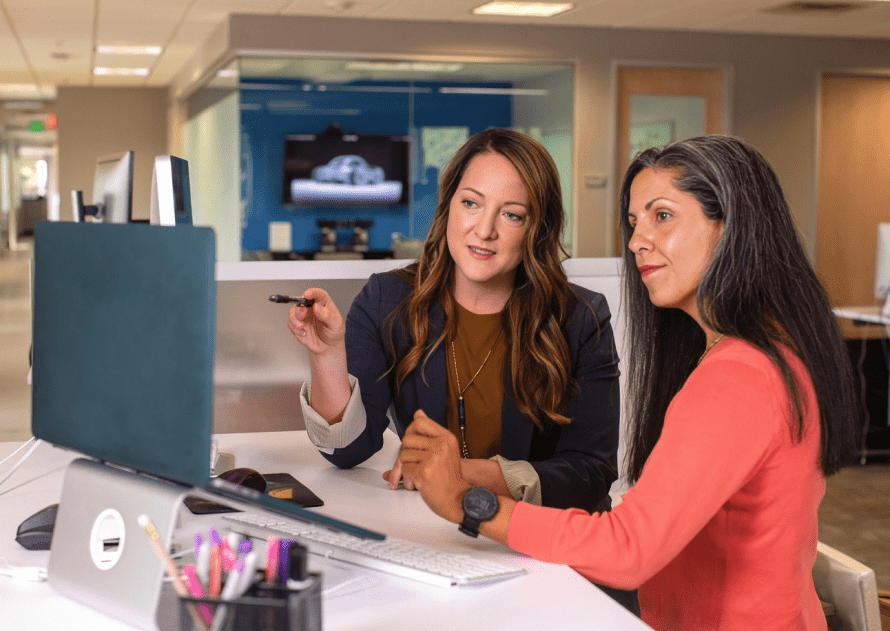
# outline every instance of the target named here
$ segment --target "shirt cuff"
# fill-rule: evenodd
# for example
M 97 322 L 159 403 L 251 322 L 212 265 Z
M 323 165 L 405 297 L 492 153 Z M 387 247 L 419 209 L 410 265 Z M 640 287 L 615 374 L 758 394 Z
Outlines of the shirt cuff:
M 542 502 L 539 474 L 528 461 L 510 461 L 498 455 L 491 458 L 498 462 L 507 485 L 513 499 L 540 506 Z
M 340 422 L 331 425 L 311 407 L 311 380 L 307 379 L 302 385 L 300 391 L 300 402 L 308 437 L 321 453 L 331 454 L 336 449 L 345 447 L 352 443 L 364 431 L 367 422 L 365 409 L 361 399 L 360 387 L 356 378 L 349 374 L 349 383 L 351 391 L 351 395 Z

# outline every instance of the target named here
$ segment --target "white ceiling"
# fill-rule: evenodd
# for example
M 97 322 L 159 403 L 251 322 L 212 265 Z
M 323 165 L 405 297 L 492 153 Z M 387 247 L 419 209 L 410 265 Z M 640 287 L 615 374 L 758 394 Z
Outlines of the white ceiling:
M 575 9 L 550 19 L 519 19 L 472 15 L 471 9 L 483 0 L 0 0 L 0 100 L 33 98 L 53 99 L 56 86 L 165 86 L 229 14 L 240 13 L 342 17 L 372 19 L 494 23 L 537 23 L 550 25 L 782 34 L 890 39 L 890 2 L 849 2 L 863 6 L 854 10 L 807 15 L 765 11 L 789 0 L 574 0 Z M 164 52 L 159 56 L 114 57 L 93 52 L 100 45 L 161 45 Z M 152 72 L 147 78 L 93 77 L 93 66 L 148 66 Z

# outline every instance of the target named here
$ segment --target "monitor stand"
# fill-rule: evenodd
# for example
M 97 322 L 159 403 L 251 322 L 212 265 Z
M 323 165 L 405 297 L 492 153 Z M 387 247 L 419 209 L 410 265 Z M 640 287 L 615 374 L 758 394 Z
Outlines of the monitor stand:
M 146 531 L 137 522 L 140 515 L 146 515 L 155 526 L 167 550 L 181 502 L 189 488 L 85 459 L 76 459 L 67 468 L 52 542 L 48 571 L 48 582 L 62 595 L 94 608 L 138 628 L 153 631 L 159 630 L 158 615 L 165 571 Z

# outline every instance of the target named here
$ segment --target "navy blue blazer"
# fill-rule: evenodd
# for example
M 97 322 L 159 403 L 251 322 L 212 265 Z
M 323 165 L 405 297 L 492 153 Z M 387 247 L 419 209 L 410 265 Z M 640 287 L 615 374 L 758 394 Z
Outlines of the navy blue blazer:
M 547 423 L 541 430 L 520 412 L 514 400 L 510 378 L 505 379 L 505 394 L 502 409 L 502 456 L 508 459 L 529 461 L 540 477 L 543 505 L 561 508 L 576 507 L 590 511 L 610 509 L 608 492 L 617 475 L 617 453 L 620 403 L 618 358 L 610 322 L 611 314 L 603 295 L 572 285 L 576 295 L 570 310 L 571 315 L 563 329 L 571 357 L 571 375 L 580 388 L 565 412 L 572 421 L 566 425 Z M 411 284 L 393 272 L 372 275 L 353 303 L 347 316 L 345 340 L 349 373 L 358 379 L 367 418 L 366 429 L 349 445 L 324 456 L 337 467 L 348 468 L 361 464 L 383 446 L 383 433 L 389 425 L 388 410 L 393 407 L 395 428 L 401 438 L 418 408 L 446 427 L 447 366 L 443 344 L 434 351 L 421 377 L 420 368 L 411 373 L 396 392 L 393 372 L 386 373 L 395 362 L 387 346 L 386 319 L 412 290 Z M 405 327 L 395 324 L 392 334 L 397 356 L 404 356 L 411 344 Z M 430 313 L 430 340 L 436 339 L 444 328 L 444 309 L 437 303 Z

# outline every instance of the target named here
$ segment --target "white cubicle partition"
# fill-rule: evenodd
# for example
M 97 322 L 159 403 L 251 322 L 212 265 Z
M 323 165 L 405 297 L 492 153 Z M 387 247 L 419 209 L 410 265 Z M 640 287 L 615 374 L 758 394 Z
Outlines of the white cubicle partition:
M 625 429 L 626 431 L 625 398 L 626 387 L 625 380 L 625 364 L 623 360 L 626 351 L 625 320 L 624 305 L 622 299 L 622 273 L 623 261 L 619 258 L 577 258 L 564 261 L 563 266 L 571 282 L 604 295 L 611 310 L 611 324 L 620 361 L 619 366 L 621 373 L 619 380 L 621 395 L 621 414 L 620 419 L 618 460 L 619 472 L 623 473 L 622 465 L 626 452 Z M 613 485 L 610 493 L 614 505 L 620 502 L 620 497 L 629 488 L 623 474 Z
M 272 303 L 267 298 L 273 294 L 299 295 L 309 287 L 318 286 L 329 292 L 345 317 L 351 303 L 371 274 L 390 270 L 409 264 L 409 260 L 375 260 L 371 261 L 296 261 L 217 263 L 217 326 L 215 380 L 216 389 L 214 411 L 216 433 L 291 430 L 304 428 L 297 395 L 300 384 L 309 376 L 308 353 L 292 336 L 285 323 L 289 305 Z M 621 259 L 615 258 L 566 259 L 564 266 L 570 281 L 605 295 L 612 312 L 612 321 L 619 357 L 623 356 L 624 322 L 621 300 Z M 623 442 L 618 459 L 624 455 Z
M 301 295 L 309 287 L 321 287 L 331 295 L 344 317 L 353 301 L 371 274 L 390 270 L 408 264 L 407 260 L 376 260 L 372 261 L 296 261 L 217 263 L 217 324 L 215 378 L 214 433 L 296 430 L 304 428 L 298 397 L 299 386 L 309 376 L 308 353 L 293 337 L 285 323 L 290 304 L 271 303 L 268 299 L 273 294 Z

